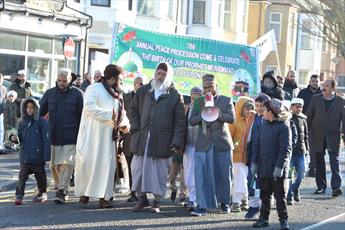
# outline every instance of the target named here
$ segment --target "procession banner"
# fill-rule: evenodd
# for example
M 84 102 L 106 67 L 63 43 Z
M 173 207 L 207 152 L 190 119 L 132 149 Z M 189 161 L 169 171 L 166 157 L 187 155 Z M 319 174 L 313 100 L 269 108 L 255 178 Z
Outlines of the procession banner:
M 131 90 L 133 87 L 133 82 L 136 76 L 143 75 L 146 77 L 147 81 L 153 78 L 156 66 L 161 62 L 167 62 L 173 67 L 174 71 L 173 80 L 176 88 L 184 95 L 189 95 L 192 87 L 202 85 L 202 76 L 207 73 L 214 73 L 218 89 L 221 94 L 233 97 L 235 101 L 239 96 L 243 95 L 256 96 L 259 91 L 259 85 L 260 83 L 258 74 L 259 58 L 258 49 L 255 47 L 195 37 L 166 34 L 139 29 L 124 25 L 118 24 L 114 37 L 111 61 L 113 64 L 117 64 L 123 67 L 124 73 L 123 85 L 125 90 Z

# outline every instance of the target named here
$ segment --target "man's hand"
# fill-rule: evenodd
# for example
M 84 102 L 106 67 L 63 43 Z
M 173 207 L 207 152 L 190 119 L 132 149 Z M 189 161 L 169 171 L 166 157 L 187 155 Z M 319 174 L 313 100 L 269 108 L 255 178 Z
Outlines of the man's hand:
M 171 150 L 172 151 L 177 154 L 182 154 L 182 152 L 181 148 L 180 148 L 177 146 L 173 144 L 170 146 Z

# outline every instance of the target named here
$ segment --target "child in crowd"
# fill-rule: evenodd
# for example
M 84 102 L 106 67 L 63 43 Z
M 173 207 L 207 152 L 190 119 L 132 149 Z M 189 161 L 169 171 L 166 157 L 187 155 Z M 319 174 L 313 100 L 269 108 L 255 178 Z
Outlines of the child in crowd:
M 39 117 L 39 106 L 35 99 L 31 98 L 27 98 L 22 101 L 21 110 L 21 120 L 18 125 L 18 138 L 12 134 L 11 141 L 20 143 L 20 168 L 19 179 L 16 191 L 15 205 L 21 205 L 23 200 L 26 182 L 30 174 L 34 174 L 38 185 L 38 195 L 34 197 L 33 202 L 43 202 L 47 201 L 47 196 L 46 191 L 47 185 L 47 181 L 45 169 L 45 162 L 50 161 L 50 143 L 49 126 L 47 121 Z
M 17 130 L 16 129 L 19 119 L 18 114 L 20 114 L 19 107 L 18 103 L 15 102 L 17 98 L 17 93 L 12 90 L 7 93 L 7 96 L 4 107 L 4 117 L 5 137 L 5 142 L 4 144 L 6 148 L 10 149 L 17 150 L 17 149 L 16 145 L 9 140 L 9 136 L 13 134 L 15 135 L 17 134 Z
M 260 187 L 260 196 L 262 203 L 259 220 L 253 224 L 253 228 L 261 228 L 268 227 L 269 223 L 268 221 L 271 208 L 271 197 L 273 192 L 276 201 L 276 205 L 280 223 L 280 229 L 284 230 L 289 229 L 286 201 L 285 185 L 287 176 L 288 176 L 289 164 L 292 148 L 291 140 L 292 138 L 289 121 L 290 114 L 285 110 L 281 101 L 277 99 L 273 99 L 264 103 L 265 107 L 264 116 L 265 121 L 262 125 L 255 141 L 254 153 L 257 157 L 252 163 L 252 171 L 254 175 L 258 174 L 258 178 Z
M 256 179 L 253 175 L 251 171 L 251 164 L 257 156 L 254 156 L 254 141 L 259 133 L 260 128 L 264 122 L 263 118 L 264 108 L 264 102 L 270 100 L 269 96 L 263 93 L 261 93 L 255 100 L 255 110 L 256 114 L 252 125 L 250 134 L 248 138 L 247 149 L 247 164 L 249 167 L 247 180 L 248 180 L 249 207 L 249 209 L 245 216 L 246 219 L 251 219 L 255 217 L 259 213 L 259 209 L 261 202 L 259 195 L 259 187 Z
M 254 102 L 251 98 L 247 97 L 241 96 L 238 100 L 235 107 L 236 115 L 236 119 L 234 123 L 229 125 L 230 133 L 232 137 L 234 143 L 233 160 L 233 176 L 232 203 L 231 212 L 239 212 L 248 210 L 248 189 L 247 184 L 248 168 L 246 164 L 247 160 L 246 153 L 247 155 L 247 143 L 249 132 L 255 117 L 254 116 L 255 113 L 254 108 Z
M 303 107 L 304 103 L 303 99 L 299 98 L 294 98 L 291 102 L 291 108 L 292 116 L 291 120 L 294 124 L 297 130 L 297 141 L 293 148 L 292 153 L 292 157 L 290 163 L 290 167 L 291 171 L 296 171 L 297 175 L 294 184 L 290 179 L 290 184 L 289 191 L 287 197 L 287 205 L 293 205 L 292 196 L 296 202 L 300 201 L 299 187 L 304 177 L 305 171 L 305 156 L 307 153 L 309 148 L 308 137 L 308 131 L 307 118 L 302 112 Z
M 180 189 L 179 198 L 179 202 L 183 203 L 187 201 L 187 191 L 186 186 L 184 182 L 183 163 L 183 158 L 182 154 L 176 153 L 175 152 L 172 159 L 172 163 L 170 169 L 169 177 L 171 192 L 171 201 L 175 201 L 176 200 L 177 192 L 177 186 L 176 181 L 179 174 Z

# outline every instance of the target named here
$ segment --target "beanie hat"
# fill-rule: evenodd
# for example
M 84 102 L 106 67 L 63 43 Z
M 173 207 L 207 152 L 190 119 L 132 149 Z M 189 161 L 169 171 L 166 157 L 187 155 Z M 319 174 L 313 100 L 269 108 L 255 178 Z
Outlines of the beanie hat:
M 191 90 L 191 94 L 202 94 L 202 89 L 199 87 L 193 87 Z
M 293 98 L 291 102 L 291 105 L 297 104 L 301 104 L 303 107 L 304 103 L 304 100 L 301 98 Z
M 269 105 L 270 109 L 275 116 L 277 116 L 283 112 L 285 110 L 284 107 L 283 102 L 278 99 L 273 98 L 273 99 L 269 101 Z
M 15 99 L 17 98 L 17 94 L 16 91 L 12 90 L 7 93 L 7 97 L 12 96 L 13 96 L 14 100 Z
M 264 93 L 260 93 L 258 97 L 255 98 L 255 102 L 259 102 L 264 103 L 267 101 L 270 101 L 271 99 L 268 95 Z

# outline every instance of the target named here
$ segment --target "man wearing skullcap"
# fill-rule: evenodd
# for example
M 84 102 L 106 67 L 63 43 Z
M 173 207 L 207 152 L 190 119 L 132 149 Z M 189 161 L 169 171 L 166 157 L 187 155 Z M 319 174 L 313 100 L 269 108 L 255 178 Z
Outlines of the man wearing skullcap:
M 171 162 L 171 158 L 174 152 L 181 152 L 184 142 L 186 127 L 184 109 L 182 97 L 175 88 L 172 81 L 173 73 L 172 67 L 167 63 L 160 63 L 155 70 L 154 78 L 147 84 L 140 88 L 135 94 L 130 108 L 131 136 L 130 150 L 134 155 L 132 161 L 132 191 L 136 191 L 138 196 L 138 203 L 133 207 L 133 211 L 141 211 L 149 204 L 145 193 L 153 193 L 154 197 L 151 207 L 151 212 L 160 212 L 160 199 L 165 196 L 167 179 Z
M 230 135 L 227 123 L 233 123 L 235 119 L 235 115 L 233 105 L 231 98 L 225 96 L 219 95 L 214 78 L 216 77 L 210 73 L 203 76 L 203 91 L 204 95 L 209 94 L 213 97 L 214 105 L 217 109 L 219 113 L 219 117 L 214 122 L 208 122 L 204 121 L 201 115 L 202 109 L 194 105 L 189 122 L 191 126 L 199 126 L 198 134 L 195 147 L 195 174 L 196 196 L 197 209 L 191 212 L 192 215 L 198 216 L 202 216 L 206 214 L 206 209 L 218 208 L 219 202 L 222 213 L 230 213 L 230 180 L 231 158 L 231 153 L 233 149 L 232 139 Z

